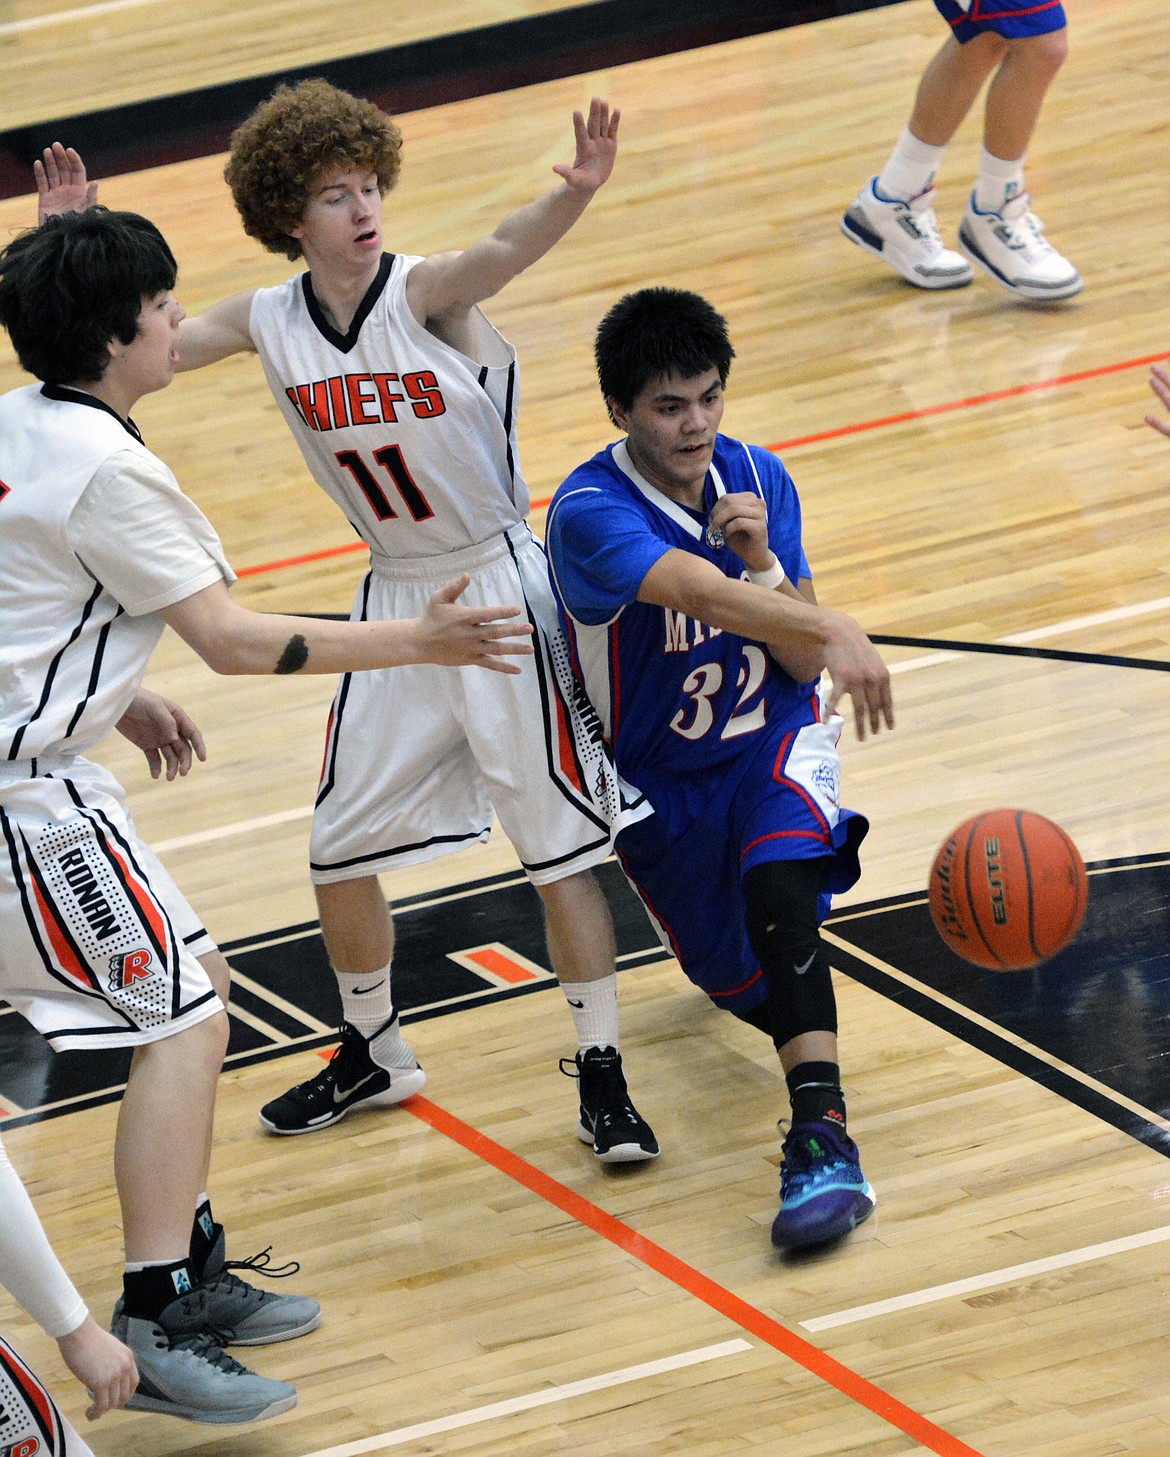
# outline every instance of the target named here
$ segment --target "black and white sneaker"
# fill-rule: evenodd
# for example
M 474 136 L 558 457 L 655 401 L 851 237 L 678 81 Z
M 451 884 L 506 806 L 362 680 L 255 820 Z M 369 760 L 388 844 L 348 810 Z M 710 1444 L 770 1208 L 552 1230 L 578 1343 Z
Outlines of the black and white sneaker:
M 560 1068 L 565 1074 L 579 1079 L 580 1110 L 576 1132 L 581 1141 L 590 1144 L 599 1160 L 605 1163 L 639 1162 L 659 1157 L 660 1146 L 649 1126 L 632 1105 L 623 1072 L 620 1053 L 613 1047 L 591 1047 L 569 1059 L 561 1059 Z
M 324 1070 L 315 1077 L 293 1087 L 261 1109 L 259 1119 L 265 1130 L 278 1135 L 302 1134 L 331 1126 L 355 1108 L 393 1106 L 420 1091 L 426 1083 L 425 1074 L 417 1062 L 413 1068 L 384 1068 L 370 1057 L 368 1041 L 350 1025 L 341 1023 L 341 1041 Z

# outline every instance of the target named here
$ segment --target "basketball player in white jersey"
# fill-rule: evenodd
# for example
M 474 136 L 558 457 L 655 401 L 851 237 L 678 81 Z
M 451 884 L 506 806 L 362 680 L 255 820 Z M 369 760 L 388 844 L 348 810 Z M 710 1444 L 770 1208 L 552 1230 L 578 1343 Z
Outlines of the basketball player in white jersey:
M 397 180 L 402 142 L 395 122 L 373 106 L 319 80 L 280 89 L 234 133 L 226 175 L 246 230 L 270 250 L 309 265 L 280 287 L 239 293 L 183 324 L 180 368 L 200 367 L 241 351 L 258 352 L 271 389 L 311 471 L 370 547 L 372 568 L 358 590 L 353 618 L 370 621 L 413 612 L 453 571 L 472 573 L 468 600 L 524 598 L 537 650 L 519 677 L 483 683 L 460 671 L 342 679 L 330 721 L 309 853 L 322 930 L 341 993 L 343 1023 L 340 1050 L 324 1072 L 263 1107 L 260 1122 L 273 1133 L 296 1134 L 327 1127 L 358 1106 L 395 1104 L 424 1086 L 424 1074 L 400 1030 L 391 992 L 392 922 L 377 874 L 486 840 L 493 806 L 545 908 L 550 958 L 567 996 L 578 1038 L 579 1136 L 606 1163 L 657 1157 L 655 1136 L 630 1102 L 620 1061 L 613 925 L 590 868 L 608 857 L 615 830 L 648 808 L 638 795 L 626 802 L 596 718 L 574 689 L 541 547 L 524 523 L 530 498 L 517 459 L 518 368 L 515 351 L 478 308 L 564 236 L 612 172 L 620 114 L 594 98 L 587 117 L 575 112 L 576 159 L 554 168 L 562 184 L 506 218 L 491 235 L 463 251 L 419 257 L 383 253 L 383 198 Z M 57 146 L 36 167 L 43 209 L 85 205 L 96 196 L 77 155 Z
M 0 1141 L 0 1283 L 58 1345 L 64 1363 L 92 1395 L 86 1414 L 90 1421 L 127 1403 L 137 1384 L 137 1370 L 131 1350 L 97 1324 L 51 1248 L 27 1192 Z M 0 1336 L 0 1451 L 15 1457 L 92 1457 L 91 1450 L 58 1408 L 52 1397 L 12 1346 Z
M 217 671 L 233 673 L 337 672 L 414 662 L 475 663 L 513 673 L 499 655 L 528 654 L 528 626 L 501 622 L 519 609 L 454 605 L 465 581 L 450 583 L 411 621 L 344 625 L 254 613 L 233 604 L 228 588 L 234 577 L 211 526 L 143 442 L 129 414 L 139 398 L 172 382 L 182 309 L 174 298 L 175 260 L 156 228 L 138 215 L 97 210 L 53 218 L 0 251 L 0 318 L 25 369 L 43 382 L 0 396 L 0 843 L 0 994 L 57 1048 L 130 1048 L 134 1056 L 118 1120 L 114 1160 L 128 1259 L 113 1327 L 135 1353 L 141 1380 L 128 1405 L 213 1423 L 260 1420 L 295 1404 L 293 1386 L 253 1374 L 221 1350 L 223 1344 L 263 1344 L 299 1336 L 320 1323 L 316 1300 L 260 1292 L 232 1273 L 206 1191 L 216 1082 L 227 1043 L 228 964 L 156 858 L 137 837 L 119 784 L 84 754 L 114 726 L 145 751 L 153 773 L 184 774 L 205 751 L 198 730 L 182 709 L 140 688 L 147 661 L 167 622 Z

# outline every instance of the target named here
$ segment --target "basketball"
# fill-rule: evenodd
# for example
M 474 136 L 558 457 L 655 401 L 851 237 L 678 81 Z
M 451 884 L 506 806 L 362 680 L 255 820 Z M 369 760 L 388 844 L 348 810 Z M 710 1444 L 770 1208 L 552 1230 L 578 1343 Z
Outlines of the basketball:
M 1068 945 L 1080 929 L 1087 905 L 1088 885 L 1084 863 L 1074 842 L 1060 826 L 1037 813 L 1016 809 L 997 809 L 978 814 L 961 823 L 941 845 L 932 865 L 929 881 L 929 911 L 942 940 L 961 958 L 981 968 L 1017 970 L 1038 966 Z

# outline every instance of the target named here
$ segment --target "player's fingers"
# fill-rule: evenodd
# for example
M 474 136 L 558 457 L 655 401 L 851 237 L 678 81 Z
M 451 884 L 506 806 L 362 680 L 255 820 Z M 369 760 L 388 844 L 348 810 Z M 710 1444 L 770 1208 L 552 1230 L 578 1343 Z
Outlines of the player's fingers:
M 620 109 L 614 108 L 610 114 L 609 123 L 607 134 L 610 139 L 616 139 L 621 115 Z
M 1146 423 L 1163 435 L 1170 438 L 1170 425 L 1155 416 L 1147 414 L 1144 418 Z
M 145 753 L 152 779 L 158 780 L 162 771 L 162 759 L 158 749 L 147 749 Z
M 87 210 L 96 205 L 98 193 L 98 181 L 92 181 L 87 184 L 86 201 L 86 208 Z
M 519 665 L 515 665 L 494 657 L 479 659 L 475 665 L 494 671 L 509 674 L 518 674 L 523 671 Z
M 502 620 L 514 618 L 520 615 L 521 607 L 517 604 L 498 604 L 469 607 L 465 609 L 472 623 L 486 625 L 495 620 Z M 522 630 L 521 626 L 513 624 L 508 630 L 513 632 Z M 529 631 L 532 624 L 527 624 Z
M 431 599 L 432 603 L 454 603 L 470 584 L 470 577 L 468 573 L 463 573 L 437 590 Z

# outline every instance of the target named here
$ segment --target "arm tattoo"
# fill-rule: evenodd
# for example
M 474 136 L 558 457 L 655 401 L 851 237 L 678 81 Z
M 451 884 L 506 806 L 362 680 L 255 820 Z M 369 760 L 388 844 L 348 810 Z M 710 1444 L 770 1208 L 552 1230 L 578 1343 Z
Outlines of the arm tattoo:
M 274 670 L 277 675 L 294 673 L 302 669 L 308 660 L 308 650 L 306 642 L 303 636 L 295 633 L 286 645 Z

